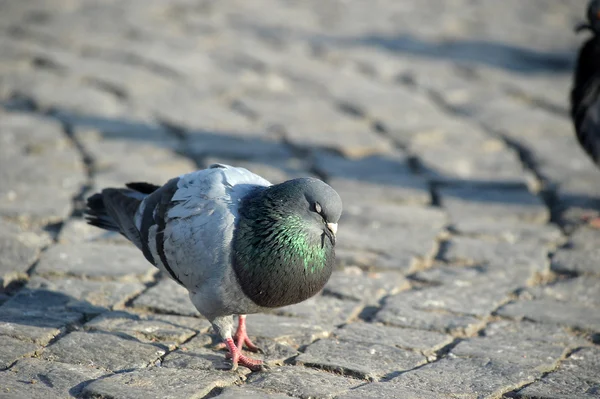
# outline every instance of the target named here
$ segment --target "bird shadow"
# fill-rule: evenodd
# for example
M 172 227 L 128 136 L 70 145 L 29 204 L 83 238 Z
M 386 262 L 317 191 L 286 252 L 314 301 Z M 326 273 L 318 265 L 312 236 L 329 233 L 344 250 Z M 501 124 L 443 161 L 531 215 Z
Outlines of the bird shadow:
M 393 54 L 403 54 L 430 59 L 448 61 L 463 65 L 482 66 L 524 74 L 533 74 L 543 72 L 556 74 L 569 72 L 573 69 L 575 50 L 569 49 L 550 51 L 544 51 L 523 46 L 490 40 L 457 39 L 429 40 L 419 38 L 407 33 L 384 34 L 376 33 L 368 33 L 358 36 L 337 36 L 330 34 L 315 33 L 299 29 L 292 29 L 275 26 L 256 25 L 248 22 L 241 22 L 237 28 L 256 35 L 266 41 L 275 41 L 282 37 L 297 39 L 307 42 L 317 47 L 325 45 L 330 45 L 335 48 L 371 47 L 381 49 Z

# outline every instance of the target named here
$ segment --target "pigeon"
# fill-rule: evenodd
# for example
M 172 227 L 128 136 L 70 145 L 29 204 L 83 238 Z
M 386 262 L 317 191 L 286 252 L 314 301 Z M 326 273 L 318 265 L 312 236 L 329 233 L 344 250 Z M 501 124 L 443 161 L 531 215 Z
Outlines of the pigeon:
M 600 0 L 592 0 L 589 4 L 587 12 L 588 23 L 583 23 L 576 27 L 576 31 L 590 30 L 593 36 L 585 42 L 579 51 L 571 95 L 571 115 L 579 143 L 595 163 L 600 166 Z
M 239 364 L 255 371 L 266 369 L 262 361 L 245 356 L 242 352 L 243 345 L 252 352 L 261 351 L 249 338 L 246 331 L 246 315 L 301 302 L 317 294 L 330 278 L 334 265 L 337 228 L 342 211 L 342 200 L 333 188 L 317 178 L 297 178 L 275 185 L 246 169 L 222 164 L 213 164 L 207 168 L 171 179 L 161 187 L 147 183 L 128 183 L 122 188 L 107 188 L 87 198 L 86 218 L 88 223 L 106 230 L 119 232 L 140 249 L 147 260 L 188 290 L 190 299 L 198 311 L 209 320 L 222 341 L 221 346 L 228 349 L 234 371 Z M 233 336 L 234 316 L 238 316 L 238 328 Z
M 587 13 L 587 23 L 583 23 L 576 27 L 576 32 L 587 30 L 591 31 L 592 37 L 587 40 L 580 49 L 575 70 L 571 95 L 571 115 L 578 141 L 596 165 L 600 167 L 600 0 L 591 0 L 588 6 Z M 584 218 L 590 227 L 600 228 L 600 217 L 586 216 Z

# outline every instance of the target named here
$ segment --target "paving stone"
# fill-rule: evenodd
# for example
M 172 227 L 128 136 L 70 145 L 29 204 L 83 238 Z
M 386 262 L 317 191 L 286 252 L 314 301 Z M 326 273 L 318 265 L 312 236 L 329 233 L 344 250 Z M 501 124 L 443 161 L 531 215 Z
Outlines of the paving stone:
M 358 179 L 332 177 L 327 179 L 327 182 L 337 191 L 344 202 L 344 206 L 364 204 L 365 194 L 368 195 L 370 203 L 414 204 L 428 205 L 431 201 L 430 193 L 426 181 L 419 177 L 406 174 L 394 175 L 394 181 L 389 183 L 377 182 L 366 179 L 362 180 Z
M 186 317 L 169 315 L 141 315 L 130 313 L 123 311 L 114 311 L 101 314 L 85 324 L 84 329 L 95 331 L 114 332 L 128 335 L 144 343 L 152 343 L 159 342 L 172 348 L 184 342 L 199 332 L 206 332 L 210 327 L 210 323 L 204 319 Z
M 570 273 L 585 274 L 600 275 L 600 249 L 587 250 L 583 249 L 579 250 L 567 249 L 561 249 L 556 252 L 552 258 L 551 265 L 552 270 L 561 273 Z
M 375 321 L 390 325 L 409 328 L 413 328 L 457 333 L 465 335 L 470 335 L 485 325 L 484 321 L 473 316 L 459 314 L 455 314 L 444 309 L 436 308 L 425 309 L 418 304 L 422 300 L 423 294 L 418 295 L 422 298 L 415 298 L 414 294 L 420 291 L 406 291 L 413 294 L 409 296 L 400 294 L 391 296 L 386 299 L 381 310 L 375 315 Z M 414 304 L 407 300 L 415 300 Z M 433 294 L 434 299 L 438 296 Z
M 371 131 L 370 125 L 342 114 L 329 102 L 316 98 L 308 98 L 285 96 L 278 96 L 274 98 L 261 98 L 255 96 L 243 100 L 260 114 L 266 115 L 269 123 L 283 126 L 286 138 L 296 145 L 309 148 L 335 149 L 346 155 L 354 157 L 386 152 L 391 149 L 390 141 Z
M 191 136 L 186 147 L 187 151 L 196 159 L 200 159 L 207 156 L 217 156 L 249 160 L 272 159 L 285 159 L 292 156 L 291 150 L 284 144 L 276 140 L 257 136 L 244 135 L 240 136 L 224 133 L 199 132 Z
M 42 356 L 45 360 L 76 364 L 100 368 L 113 371 L 120 371 L 146 367 L 155 361 L 166 352 L 166 348 L 161 346 L 142 343 L 133 338 L 109 332 L 85 332 L 75 331 L 61 338 L 57 342 L 45 349 Z
M 251 388 L 243 387 L 227 387 L 218 395 L 214 398 L 223 399 L 289 399 L 293 397 L 284 394 L 272 393 L 265 391 Z
M 24 230 L 17 225 L 0 220 L 0 253 L 2 253 L 0 260 L 0 287 L 6 287 L 13 281 L 21 279 L 26 279 L 28 270 L 38 258 L 42 249 L 46 246 L 50 244 L 50 237 L 46 234 L 30 232 Z
M 492 224 L 499 221 L 518 223 L 523 222 L 541 224 L 546 223 L 549 219 L 549 211 L 540 198 L 533 195 L 525 189 L 502 190 L 495 188 L 485 188 L 473 187 L 443 187 L 438 190 L 443 206 L 447 209 L 453 224 L 459 229 L 462 223 L 475 220 L 482 221 Z
M 328 331 L 334 328 L 327 322 L 326 325 L 316 324 L 314 320 L 309 320 L 296 317 L 290 317 L 268 314 L 252 314 L 247 316 L 248 334 L 251 337 L 258 337 L 270 339 L 282 344 L 288 344 L 294 346 L 307 344 L 319 338 L 324 338 L 330 335 Z
M 539 246 L 563 244 L 566 240 L 561 231 L 556 225 L 536 225 L 507 220 L 507 222 L 500 220 L 491 223 L 487 220 L 472 219 L 468 220 L 458 220 L 452 223 L 458 232 L 465 235 L 475 235 L 490 238 L 499 238 L 510 243 L 517 243 L 522 242 L 533 243 Z
M 72 198 L 79 190 L 85 179 L 83 165 L 76 149 L 63 132 L 60 125 L 52 119 L 28 114 L 2 113 L 0 125 L 0 171 L 1 190 L 0 188 L 0 215 L 19 220 L 24 223 L 39 225 L 55 223 L 67 218 L 71 211 Z
M 202 334 L 193 338 L 176 350 L 166 355 L 161 364 L 164 368 L 181 369 L 206 370 L 231 370 L 231 361 L 225 357 L 227 352 L 213 349 L 213 341 L 212 337 L 206 334 Z M 239 367 L 240 373 L 248 373 L 248 369 Z M 258 357 L 251 353 L 251 357 L 258 358 Z
M 52 276 L 71 275 L 105 279 L 112 278 L 129 279 L 142 277 L 147 278 L 157 271 L 144 257 L 140 251 L 132 245 L 128 246 L 115 246 L 97 243 L 82 243 L 78 245 L 57 244 L 44 253 L 35 269 L 35 274 Z
M 150 288 L 132 302 L 134 307 L 161 313 L 170 314 L 176 314 L 186 316 L 198 316 L 199 314 L 191 302 L 187 290 L 176 283 L 172 280 L 167 278 L 163 278 L 154 286 Z
M 85 383 L 93 379 L 101 377 L 104 373 L 98 370 L 82 366 L 56 362 L 49 362 L 37 359 L 24 359 L 18 361 L 14 366 L 0 377 L 2 384 L 0 388 L 0 394 L 4 397 L 25 397 L 33 399 L 41 399 L 51 397 L 79 397 Z
M 30 342 L 24 342 L 14 338 L 5 336 L 0 339 L 0 369 L 6 369 L 14 362 L 21 357 L 33 355 L 36 351 L 40 351 L 43 347 Z M 1 375 L 0 380 L 2 380 Z
M 289 316 L 302 318 L 313 321 L 317 324 L 327 328 L 345 323 L 356 317 L 362 308 L 362 305 L 354 301 L 339 299 L 331 296 L 317 295 L 300 303 L 277 309 L 273 313 Z
M 355 322 L 346 325 L 332 332 L 336 338 L 341 341 L 358 342 L 372 344 L 378 344 L 385 345 L 422 352 L 431 353 L 449 344 L 453 341 L 453 337 L 448 335 L 436 332 L 405 328 L 399 328 L 369 323 Z
M 62 244 L 77 244 L 88 242 L 94 242 L 127 245 L 131 245 L 131 242 L 127 240 L 124 236 L 118 233 L 106 231 L 90 225 L 83 219 L 78 219 L 72 218 L 65 222 L 58 237 L 58 242 Z
M 112 375 L 106 378 L 94 381 L 85 387 L 83 391 L 83 398 L 96 397 L 138 399 L 153 397 L 159 397 L 167 399 L 184 398 L 203 398 L 215 388 L 230 385 L 238 380 L 238 375 L 230 372 L 199 370 L 187 370 L 153 367 L 153 368 Z
M 89 128 L 79 129 L 75 133 L 94 160 L 95 181 L 94 191 L 109 187 L 121 187 L 126 183 L 134 181 L 144 181 L 160 185 L 164 184 L 173 177 L 193 171 L 197 168 L 192 161 L 175 153 L 174 149 L 180 144 L 174 139 L 168 140 L 162 137 L 154 140 L 146 134 L 132 135 L 127 131 L 123 134 L 100 133 Z
M 595 311 L 596 307 L 567 302 L 558 301 L 551 298 L 545 299 L 523 300 L 509 303 L 498 309 L 497 314 L 501 316 L 522 319 L 524 318 L 538 322 L 556 324 L 590 331 L 600 332 L 600 315 Z
M 477 128 L 457 121 L 445 119 L 439 125 L 429 129 L 412 132 L 411 150 L 419 156 L 424 173 L 435 182 L 447 184 L 513 188 L 526 186 L 527 182 L 527 171 L 523 171 L 517 155 L 508 149 L 502 141 L 488 136 Z M 456 148 L 461 148 L 461 157 L 456 157 Z
M 27 283 L 27 287 L 32 290 L 47 290 L 63 294 L 75 300 L 87 303 L 93 307 L 100 307 L 102 312 L 107 309 L 118 308 L 122 308 L 128 300 L 144 290 L 146 286 L 137 282 L 115 282 L 93 281 L 68 278 L 57 280 L 50 280 L 40 277 L 35 276 Z M 98 310 L 93 309 L 91 313 L 98 313 Z
M 382 296 L 393 294 L 410 288 L 410 284 L 408 280 L 399 273 L 393 272 L 364 272 L 357 267 L 347 267 L 340 271 L 334 271 L 330 279 L 324 289 L 325 293 L 339 297 L 360 301 L 369 304 L 376 304 Z
M 343 377 L 323 371 L 319 371 L 308 368 L 286 366 L 273 369 L 267 373 L 255 373 L 249 376 L 246 387 L 255 388 L 282 393 L 295 397 L 310 398 L 333 398 L 363 383 L 363 381 Z
M 104 310 L 59 292 L 55 292 L 43 289 L 33 289 L 25 288 L 0 307 L 0 335 L 8 336 L 45 345 L 67 327 L 81 321 L 84 317 L 84 313 L 91 315 L 99 314 Z
M 340 373 L 354 376 L 363 379 L 374 380 L 392 373 L 408 370 L 426 363 L 426 357 L 419 353 L 387 345 L 383 345 L 376 343 L 371 343 L 344 341 L 332 339 L 323 339 L 308 346 L 303 353 L 296 358 L 296 363 L 322 368 Z
M 429 390 L 442 394 L 472 398 L 487 396 L 497 397 L 523 384 L 532 382 L 544 372 L 554 368 L 565 349 L 565 341 L 569 340 L 567 334 L 558 329 L 550 329 L 529 323 L 513 325 L 503 322 L 489 327 L 486 331 L 491 336 L 477 337 L 461 342 L 452 350 L 450 356 L 394 378 L 392 382 L 412 389 Z M 499 349 L 490 352 L 490 347 Z
M 359 158 L 347 158 L 331 153 L 321 151 L 315 153 L 315 167 L 327 177 L 329 182 L 340 194 L 344 200 L 345 205 L 361 205 L 367 193 L 370 201 L 398 203 L 411 203 L 426 204 L 430 203 L 430 193 L 427 181 L 421 177 L 415 175 L 410 171 L 408 158 L 401 154 L 375 155 Z M 378 173 L 372 173 L 375 169 Z
M 407 271 L 413 263 L 431 256 L 435 245 L 435 240 L 445 223 L 445 215 L 438 210 L 431 208 L 412 206 L 398 206 L 383 204 L 376 207 L 366 206 L 345 208 L 342 217 L 338 234 L 338 257 L 343 263 L 356 265 L 367 268 L 392 269 L 402 271 Z
M 575 278 L 559 281 L 549 285 L 533 287 L 528 289 L 527 293 L 535 298 L 540 299 L 549 298 L 564 302 L 577 303 L 591 308 L 600 306 L 600 279 L 586 276 L 581 276 Z
M 561 362 L 557 370 L 546 375 L 539 380 L 517 392 L 513 397 L 532 399 L 540 399 L 561 398 L 559 399 L 581 398 L 581 399 L 598 397 L 600 393 L 600 349 L 595 348 L 583 348 L 573 353 L 565 360 Z
M 388 382 L 375 382 L 360 386 L 336 397 L 338 399 L 370 399 L 393 398 L 414 399 L 428 398 L 435 399 L 448 398 L 448 396 L 443 394 L 438 393 L 427 390 L 421 390 L 408 388 L 401 384 L 396 384 Z
M 533 243 L 513 243 L 469 237 L 456 236 L 447 241 L 443 254 L 443 259 L 452 262 L 471 265 L 484 264 L 500 265 L 512 268 L 517 267 L 521 268 L 525 267 L 532 271 L 544 271 L 547 267 L 547 250 L 538 246 Z
M 475 317 L 483 318 L 505 303 L 511 294 L 516 290 L 527 285 L 527 281 L 531 274 L 526 270 L 522 270 L 506 268 L 461 268 L 444 266 L 427 270 L 414 274 L 419 281 L 428 282 L 433 285 L 414 290 L 404 291 L 398 294 L 387 297 L 381 311 L 376 315 L 376 319 L 382 322 L 405 327 L 411 327 L 449 331 L 456 329 L 467 331 L 481 323 Z M 411 321 L 418 324 L 410 325 Z
M 569 334 L 559 327 L 529 322 L 522 322 L 500 321 L 492 323 L 486 327 L 482 335 L 462 341 L 451 350 L 452 355 L 461 358 L 469 358 L 482 357 L 499 361 L 505 361 L 514 365 L 518 364 L 521 369 L 543 368 L 539 364 L 548 361 L 553 362 L 559 359 L 568 347 L 575 347 L 581 344 L 582 340 Z

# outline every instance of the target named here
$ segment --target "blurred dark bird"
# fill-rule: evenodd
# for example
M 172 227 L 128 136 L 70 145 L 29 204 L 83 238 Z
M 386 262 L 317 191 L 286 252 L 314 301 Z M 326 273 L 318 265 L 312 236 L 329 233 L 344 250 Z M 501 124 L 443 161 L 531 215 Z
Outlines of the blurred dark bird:
M 142 251 L 147 260 L 188 290 L 192 302 L 201 314 L 209 320 L 229 351 L 234 370 L 240 364 L 254 370 L 263 369 L 262 362 L 242 355 L 242 346 L 258 351 L 246 334 L 245 315 L 301 302 L 320 291 L 331 276 L 335 257 L 334 249 L 337 226 L 342 210 L 340 195 L 325 183 L 315 178 L 300 178 L 273 185 L 261 177 L 243 168 L 215 164 L 207 168 L 172 179 L 161 187 L 146 183 L 128 183 L 126 188 L 108 188 L 88 198 L 86 216 L 90 224 L 107 230 L 120 232 Z M 233 315 L 238 315 L 238 328 L 233 335 Z
M 579 51 L 571 96 L 571 115 L 579 143 L 596 164 L 600 166 L 600 0 L 592 0 L 589 4 L 587 13 L 588 23 L 583 23 L 576 27 L 577 32 L 588 30 L 592 32 L 592 37 L 585 42 Z
M 577 33 L 588 29 L 593 36 L 584 43 L 579 52 L 576 66 L 571 94 L 571 114 L 578 141 L 596 165 L 600 166 L 600 0 L 591 0 L 588 6 L 587 15 L 587 22 L 579 24 L 576 28 Z M 586 217 L 591 227 L 600 228 L 600 217 Z

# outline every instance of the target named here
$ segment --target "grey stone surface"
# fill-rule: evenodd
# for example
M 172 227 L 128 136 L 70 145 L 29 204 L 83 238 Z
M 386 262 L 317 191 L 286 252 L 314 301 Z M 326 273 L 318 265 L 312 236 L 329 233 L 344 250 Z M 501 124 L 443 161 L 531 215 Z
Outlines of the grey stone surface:
M 294 397 L 319 398 L 333 398 L 349 390 L 362 384 L 363 381 L 346 377 L 339 376 L 328 372 L 315 370 L 310 368 L 285 366 L 273 369 L 270 373 L 257 373 L 253 374 L 248 378 L 247 385 L 254 388 L 284 393 Z
M 561 273 L 570 273 L 587 274 L 600 275 L 600 249 L 594 249 L 577 251 L 570 249 L 562 249 L 556 252 L 552 259 L 551 266 L 552 270 Z
M 47 234 L 31 232 L 25 230 L 14 224 L 6 222 L 0 219 L 0 253 L 2 253 L 2 257 L 0 257 L 0 287 L 6 287 L 13 281 L 26 278 L 26 273 L 38 258 L 41 251 L 44 247 L 50 244 L 50 238 Z
M 42 349 L 42 347 L 30 342 L 24 342 L 8 336 L 3 336 L 0 340 L 0 369 L 5 369 L 7 368 L 18 359 L 25 356 L 30 356 Z
M 144 0 L 105 2 L 50 0 L 0 2 L 0 254 L 0 366 L 0 380 L 10 374 L 11 397 L 236 397 L 423 398 L 576 397 L 597 396 L 598 292 L 598 231 L 586 223 L 600 208 L 600 172 L 578 145 L 569 116 L 568 101 L 576 50 L 587 36 L 573 34 L 572 27 L 584 18 L 586 3 L 557 0 L 340 2 L 267 0 L 215 2 Z M 230 365 L 207 321 L 197 315 L 186 291 L 152 267 L 124 237 L 89 226 L 80 216 L 87 196 L 100 189 L 136 180 L 159 184 L 170 178 L 214 162 L 244 166 L 276 182 L 302 176 L 319 176 L 337 189 L 345 205 L 340 222 L 335 273 L 321 294 L 303 303 L 248 317 L 248 334 L 266 353 L 250 355 L 265 360 L 272 372 L 224 371 Z
M 503 322 L 488 326 L 484 336 L 461 342 L 450 352 L 450 356 L 399 376 L 391 381 L 409 388 L 432 391 L 442 394 L 473 398 L 485 396 L 499 396 L 526 383 L 532 382 L 544 372 L 552 370 L 564 352 L 570 339 L 567 334 L 559 329 L 545 327 L 530 323 L 514 324 Z
M 106 378 L 94 381 L 85 387 L 83 391 L 83 397 L 134 398 L 162 397 L 166 399 L 185 398 L 202 398 L 215 388 L 231 384 L 237 380 L 238 376 L 233 373 L 214 371 L 182 370 L 154 367 L 152 368 L 113 375 Z
M 415 399 L 421 399 L 426 398 L 437 399 L 452 397 L 447 395 L 432 391 L 428 389 L 424 390 L 408 388 L 403 384 L 397 384 L 389 382 L 375 382 L 360 386 L 336 397 L 339 399 L 369 399 L 392 398 Z
M 324 289 L 325 293 L 339 297 L 360 301 L 369 304 L 376 304 L 383 296 L 397 293 L 410 287 L 409 281 L 403 276 L 397 273 L 389 272 L 363 272 L 360 268 L 351 266 L 339 271 L 334 271 L 329 281 Z
M 583 348 L 571 354 L 565 361 L 561 362 L 557 370 L 547 375 L 516 393 L 515 397 L 522 398 L 542 398 L 540 399 L 553 398 L 567 399 L 574 398 L 592 398 L 600 396 L 600 351 L 596 348 Z
M 525 188 L 509 190 L 496 188 L 469 187 L 452 187 L 442 188 L 438 190 L 441 197 L 442 205 L 447 209 L 453 223 L 460 231 L 462 223 L 476 220 L 490 225 L 500 221 L 504 223 L 511 222 L 516 224 L 521 222 L 541 224 L 546 223 L 549 218 L 549 212 L 542 200 L 529 192 Z
M 298 317 L 291 317 L 269 314 L 252 314 L 247 317 L 248 335 L 251 337 L 258 337 L 271 339 L 279 343 L 293 345 L 303 345 L 311 342 L 318 338 L 323 338 L 328 336 L 330 331 L 334 328 L 329 322 L 322 325 L 314 321 Z
M 361 304 L 354 301 L 339 299 L 335 297 L 322 295 L 317 295 L 301 303 L 284 307 L 276 310 L 275 313 L 278 314 L 306 319 L 317 325 L 327 328 L 348 322 L 356 317 L 363 307 Z
M 424 309 L 406 302 L 406 296 L 395 295 L 385 301 L 381 310 L 376 313 L 375 320 L 382 323 L 395 326 L 455 333 L 461 335 L 471 335 L 485 325 L 484 320 L 473 316 L 452 313 L 444 309 Z
M 27 284 L 27 288 L 33 290 L 46 290 L 62 294 L 75 300 L 88 304 L 92 307 L 101 308 L 97 310 L 102 312 L 102 309 L 123 308 L 127 301 L 143 291 L 145 288 L 144 284 L 135 281 L 129 282 L 95 281 L 66 278 L 55 280 L 51 280 L 35 276 Z
M 24 359 L 18 361 L 11 369 L 0 375 L 1 384 L 0 393 L 3 397 L 25 397 L 35 399 L 53 397 L 79 397 L 84 386 L 89 381 L 102 377 L 106 373 L 93 368 L 58 362 L 49 362 L 37 359 Z
M 69 219 L 61 229 L 58 239 L 59 242 L 65 244 L 77 244 L 85 242 L 95 242 L 116 244 L 131 245 L 131 243 L 123 236 L 115 232 L 109 232 L 90 225 L 83 219 Z
M 445 215 L 435 208 L 429 208 L 383 204 L 374 207 L 363 205 L 346 207 L 340 222 L 344 228 L 339 228 L 339 258 L 345 263 L 373 269 L 385 269 L 403 271 L 407 271 L 416 263 L 434 255 L 435 239 L 440 232 L 445 223 Z
M 430 200 L 429 187 L 425 179 L 412 173 L 409 164 L 408 157 L 400 153 L 394 153 L 382 155 L 374 155 L 358 158 L 347 159 L 339 155 L 323 152 L 317 152 L 315 158 L 315 166 L 319 172 L 327 176 L 334 188 L 340 193 L 346 205 L 360 205 L 365 195 L 372 201 L 392 203 L 411 203 L 428 204 Z M 372 173 L 374 169 L 378 173 Z
M 154 286 L 147 290 L 133 301 L 133 306 L 139 308 L 160 313 L 171 314 L 175 314 L 187 316 L 195 316 L 200 315 L 191 302 L 186 289 L 180 286 L 172 280 L 167 278 L 163 278 Z
M 58 222 L 68 217 L 71 211 L 72 204 L 71 199 L 79 190 L 84 181 L 84 168 L 76 148 L 69 140 L 59 124 L 50 118 L 27 114 L 7 114 L 2 112 L 0 126 L 0 171 L 1 190 L 0 195 L 0 215 L 19 220 L 23 223 L 41 225 Z
M 524 318 L 544 323 L 550 323 L 598 332 L 600 331 L 600 315 L 594 310 L 598 308 L 594 306 L 587 306 L 576 303 L 564 302 L 549 298 L 543 299 L 524 300 L 509 303 L 500 308 L 497 313 L 502 316 L 520 319 Z
M 128 335 L 142 342 L 149 343 L 154 343 L 159 342 L 163 344 L 168 345 L 172 348 L 186 341 L 199 332 L 206 332 L 210 328 L 210 324 L 207 320 L 203 319 L 170 315 L 140 315 L 123 311 L 105 312 L 85 324 L 84 328 L 91 331 L 112 332 Z
M 82 276 L 103 279 L 111 278 L 130 279 L 138 277 L 150 277 L 156 270 L 144 257 L 140 250 L 132 246 L 114 246 L 97 243 L 81 243 L 75 246 L 58 244 L 52 247 L 43 254 L 35 270 L 36 274 L 50 276 L 58 276 L 62 275 L 73 276 Z
M 533 271 L 543 271 L 547 266 L 547 250 L 534 243 L 529 242 L 515 243 L 478 238 L 457 236 L 449 240 L 443 254 L 443 259 L 450 262 L 470 265 L 485 264 L 501 265 L 505 267 L 520 268 L 526 267 Z
M 427 354 L 436 351 L 449 344 L 453 341 L 453 337 L 448 335 L 435 332 L 404 328 L 398 328 L 368 323 L 357 323 L 348 324 L 334 331 L 334 336 L 338 339 L 344 341 L 386 345 L 406 349 L 418 351 Z
M 271 393 L 261 390 L 244 387 L 227 387 L 218 395 L 214 398 L 223 399 L 288 399 L 293 397 L 285 394 Z
M 395 373 L 412 369 L 427 362 L 426 357 L 420 353 L 398 348 L 393 346 L 371 343 L 325 339 L 316 342 L 308 346 L 303 353 L 296 358 L 296 363 L 328 370 L 357 377 L 362 379 L 373 380 Z
M 76 331 L 68 334 L 43 351 L 42 358 L 46 360 L 83 365 L 113 371 L 121 371 L 145 367 L 153 363 L 166 353 L 166 347 L 142 343 L 134 338 L 110 332 L 86 332 Z
M 66 328 L 79 322 L 83 319 L 85 314 L 94 315 L 101 313 L 104 309 L 92 305 L 84 301 L 80 301 L 62 293 L 43 289 L 24 289 L 0 306 L 0 335 L 10 336 L 27 341 L 31 341 L 44 345 Z

